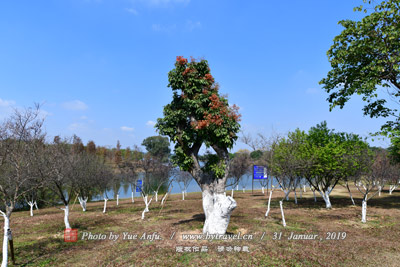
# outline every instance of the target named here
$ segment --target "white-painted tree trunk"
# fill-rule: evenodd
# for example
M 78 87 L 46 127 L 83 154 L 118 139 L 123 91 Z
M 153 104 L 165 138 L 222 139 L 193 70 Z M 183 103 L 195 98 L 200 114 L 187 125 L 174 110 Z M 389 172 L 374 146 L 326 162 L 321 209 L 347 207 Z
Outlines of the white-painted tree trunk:
M 158 201 L 158 191 L 156 191 L 155 194 L 155 199 L 157 203 Z
M 131 195 L 132 203 L 134 203 L 134 192 L 132 192 Z
M 119 194 L 117 194 L 117 198 L 116 200 L 117 202 L 116 204 L 118 207 L 119 203 Z
M 315 191 L 316 190 L 311 190 L 313 191 L 314 201 L 315 202 L 317 202 Z
M 264 186 L 262 186 L 262 194 L 266 193 L 264 191 Z
M 289 201 L 289 195 L 288 190 L 283 190 L 283 191 L 285 194 L 286 201 Z
M 307 186 L 303 185 L 303 190 L 305 194 L 306 192 L 306 187 Z
M 234 194 L 234 189 L 232 187 L 231 194 L 232 199 Z
M 331 209 L 332 208 L 329 196 L 329 191 L 327 191 L 324 193 L 321 191 L 319 191 L 326 204 L 326 208 L 329 209 Z
M 236 190 L 237 192 L 239 189 L 239 185 L 237 185 Z
M 65 228 L 67 229 L 71 229 L 71 227 L 69 223 L 69 207 L 67 204 L 64 209 L 63 207 L 64 213 L 64 218 Z
M 39 209 L 37 205 L 37 202 L 36 201 L 34 202 L 36 210 L 40 210 Z
M 150 211 L 149 210 L 148 208 L 152 200 L 152 197 L 148 203 L 148 197 L 146 194 L 145 199 L 145 208 L 142 213 L 142 221 L 145 217 L 145 213 Z
M 8 265 L 8 247 L 9 231 L 10 221 L 8 216 L 6 216 L 3 212 L 4 224 L 4 235 L 3 239 L 2 262 L 1 267 L 7 267 Z
M 286 226 L 286 224 L 284 215 L 283 206 L 283 202 L 282 201 L 278 202 L 280 203 L 280 206 L 282 218 L 282 223 L 285 228 Z
M 30 215 L 32 218 L 33 214 L 33 209 L 34 203 L 31 201 L 29 201 L 27 202 L 30 207 Z
M 182 193 L 182 200 L 185 200 L 185 195 L 183 190 Z
M 389 194 L 392 195 L 392 192 L 398 187 L 395 185 L 390 185 L 389 190 Z
M 269 214 L 270 210 L 270 205 L 272 193 L 272 191 L 271 189 L 269 196 L 267 210 L 265 214 L 265 216 L 266 218 Z
M 168 195 L 168 191 L 164 196 L 161 201 L 161 205 L 163 205 L 165 200 Z
M 294 192 L 294 196 L 295 204 L 298 204 L 297 199 L 297 194 L 295 189 Z
M 381 195 L 382 186 L 378 186 L 378 192 L 379 198 Z
M 245 193 L 245 187 L 243 187 L 243 193 Z
M 107 212 L 106 211 L 107 204 L 108 198 L 104 198 L 104 204 L 103 213 Z
M 206 218 L 203 229 L 203 234 L 209 233 L 210 234 L 225 234 L 230 220 L 230 216 L 232 212 L 237 206 L 236 201 L 232 197 L 221 194 L 214 193 L 214 194 L 207 190 L 203 190 L 202 195 L 203 203 L 203 207 L 205 214 Z
M 86 196 L 86 198 L 78 197 L 79 202 L 83 210 L 84 213 L 86 210 L 87 203 L 88 199 Z
M 366 223 L 366 219 L 367 205 L 367 201 L 363 200 L 362 205 L 362 223 Z

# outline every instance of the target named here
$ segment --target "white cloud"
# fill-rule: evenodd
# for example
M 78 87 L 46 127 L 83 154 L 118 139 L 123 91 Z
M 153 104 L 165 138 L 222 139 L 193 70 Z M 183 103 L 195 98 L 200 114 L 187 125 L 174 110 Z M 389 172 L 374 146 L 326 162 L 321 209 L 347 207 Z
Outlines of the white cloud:
M 83 102 L 79 100 L 73 100 L 75 101 L 66 102 L 62 104 L 63 108 L 70 110 L 84 110 L 88 109 L 88 106 Z
M 136 9 L 132 8 L 126 8 L 125 10 L 129 13 L 133 14 L 134 15 L 138 15 L 138 11 Z
M 190 20 L 189 19 L 186 23 L 186 30 L 188 31 L 192 31 L 196 29 L 200 29 L 202 26 L 200 22 L 201 21 L 194 22 Z
M 155 127 L 153 126 L 157 123 L 155 122 L 150 120 L 146 122 L 146 125 L 151 127 Z
M 131 132 L 134 131 L 134 128 L 125 126 L 123 126 L 119 128 L 123 131 Z
M 15 101 L 9 100 L 4 100 L 0 98 L 0 107 L 5 108 L 7 108 L 15 105 Z

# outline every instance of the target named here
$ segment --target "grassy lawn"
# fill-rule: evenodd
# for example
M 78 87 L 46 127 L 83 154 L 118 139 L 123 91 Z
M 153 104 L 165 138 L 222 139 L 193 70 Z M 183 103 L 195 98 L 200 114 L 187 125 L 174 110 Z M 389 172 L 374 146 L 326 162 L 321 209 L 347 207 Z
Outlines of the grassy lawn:
M 337 187 L 332 196 L 332 210 L 326 210 L 321 196 L 315 204 L 311 190 L 306 192 L 296 206 L 291 193 L 289 202 L 283 202 L 287 227 L 282 226 L 278 200 L 284 196 L 280 190 L 274 191 L 269 218 L 264 217 L 267 205 L 267 197 L 258 190 L 252 196 L 251 191 L 236 191 L 234 196 L 238 206 L 233 212 L 228 229 L 229 234 L 253 235 L 253 240 L 190 240 L 182 240 L 182 234 L 201 234 L 204 218 L 201 200 L 201 193 L 189 193 L 184 202 L 180 194 L 172 195 L 162 209 L 159 202 L 152 202 L 145 220 L 141 221 L 141 214 L 144 207 L 143 201 L 137 197 L 134 204 L 128 199 L 120 201 L 119 207 L 114 200 L 107 203 L 107 214 L 102 214 L 103 202 L 88 203 L 87 212 L 82 212 L 78 202 L 73 206 L 70 217 L 71 226 L 79 230 L 78 241 L 73 243 L 63 241 L 63 211 L 55 208 L 48 208 L 34 211 L 34 217 L 29 217 L 29 211 L 14 212 L 11 218 L 17 266 L 170 266 L 366 266 L 399 266 L 400 258 L 400 192 L 396 191 L 391 195 L 384 191 L 381 197 L 376 196 L 368 202 L 367 224 L 361 223 L 361 195 L 352 189 L 357 206 L 351 206 L 351 202 L 344 189 Z M 106 240 L 81 240 L 84 232 L 109 236 L 110 232 L 121 235 L 116 241 Z M 292 233 L 301 235 L 310 234 L 318 235 L 317 240 L 287 240 Z M 143 233 L 152 234 L 156 232 L 163 240 L 139 240 Z M 176 252 L 177 247 L 184 249 L 199 249 L 207 247 L 208 252 Z M 327 240 L 328 235 L 333 235 L 346 232 L 344 239 Z M 123 231 L 139 238 L 135 240 L 123 240 Z M 234 250 L 247 248 L 248 252 Z M 224 252 L 217 251 L 222 247 L 226 248 Z M 280 235 L 280 239 L 273 238 Z

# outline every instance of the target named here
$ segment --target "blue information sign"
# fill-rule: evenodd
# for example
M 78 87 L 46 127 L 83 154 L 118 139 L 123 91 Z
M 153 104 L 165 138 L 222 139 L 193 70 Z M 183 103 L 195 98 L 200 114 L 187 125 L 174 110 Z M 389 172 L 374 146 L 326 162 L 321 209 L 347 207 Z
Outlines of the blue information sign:
M 254 165 L 253 174 L 253 179 L 268 179 L 267 171 L 267 167 L 263 166 Z
M 141 192 L 142 190 L 141 191 L 142 185 L 142 180 L 137 180 L 136 188 L 136 192 Z

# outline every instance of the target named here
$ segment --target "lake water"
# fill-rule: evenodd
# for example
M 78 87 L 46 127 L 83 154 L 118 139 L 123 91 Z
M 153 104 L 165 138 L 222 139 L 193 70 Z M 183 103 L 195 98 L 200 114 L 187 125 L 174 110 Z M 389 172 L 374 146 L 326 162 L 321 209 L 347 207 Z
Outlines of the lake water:
M 246 190 L 252 190 L 252 175 L 242 177 L 243 181 L 239 182 L 239 190 L 242 190 L 244 185 Z M 127 198 L 131 198 L 131 190 L 130 186 L 124 186 L 122 183 L 119 191 L 120 199 Z M 201 190 L 197 183 L 193 178 L 187 189 L 187 192 L 201 192 Z M 174 181 L 172 184 L 171 194 L 177 194 L 182 192 L 178 182 Z M 259 180 L 254 180 L 254 189 L 261 189 L 262 185 L 260 184 Z M 111 191 L 107 191 L 107 194 L 110 199 L 115 198 L 113 190 L 109 190 Z M 278 188 L 278 185 L 275 179 L 273 179 L 273 185 Z M 99 196 L 92 199 L 94 200 L 101 200 L 104 198 Z M 232 189 L 232 186 L 227 186 L 226 190 L 228 191 Z M 135 196 L 138 197 L 140 196 L 140 193 L 134 192 Z M 268 180 L 268 187 L 270 188 L 271 184 L 270 180 Z M 231 184 L 228 180 L 227 185 Z M 236 189 L 236 186 L 233 187 Z

